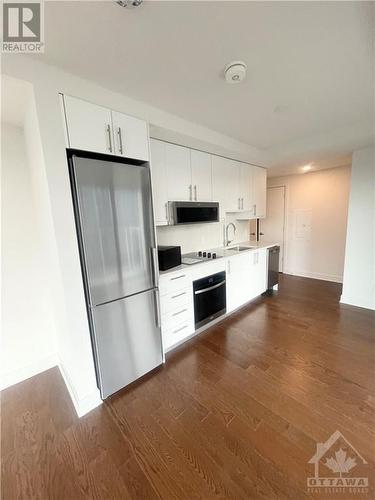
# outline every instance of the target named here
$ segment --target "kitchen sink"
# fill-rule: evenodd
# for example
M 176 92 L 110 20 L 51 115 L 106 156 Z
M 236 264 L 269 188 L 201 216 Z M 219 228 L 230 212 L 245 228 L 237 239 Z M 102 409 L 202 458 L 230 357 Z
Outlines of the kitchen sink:
M 238 252 L 245 251 L 256 247 L 248 246 L 235 246 L 233 247 L 229 247 L 225 249 L 226 252 L 230 251 L 231 252 Z

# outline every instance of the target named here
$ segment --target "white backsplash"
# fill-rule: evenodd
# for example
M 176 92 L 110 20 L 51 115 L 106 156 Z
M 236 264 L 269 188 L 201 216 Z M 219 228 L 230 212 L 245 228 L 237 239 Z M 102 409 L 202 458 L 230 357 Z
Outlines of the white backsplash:
M 159 245 L 176 245 L 181 246 L 181 252 L 185 253 L 219 247 L 223 246 L 223 235 L 224 225 L 233 222 L 236 227 L 236 232 L 235 237 L 231 244 L 249 240 L 249 221 L 240 221 L 236 220 L 235 215 L 231 215 L 227 214 L 225 220 L 217 223 L 208 223 L 187 225 L 175 226 L 161 226 L 157 227 L 157 239 Z M 233 228 L 229 228 L 229 238 L 233 238 Z

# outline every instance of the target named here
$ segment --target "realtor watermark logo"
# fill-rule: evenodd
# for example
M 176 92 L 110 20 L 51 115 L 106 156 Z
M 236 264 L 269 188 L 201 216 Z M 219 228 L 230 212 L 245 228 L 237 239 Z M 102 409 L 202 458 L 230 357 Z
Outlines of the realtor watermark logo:
M 44 52 L 44 4 L 41 2 L 5 2 L 2 4 L 3 14 L 3 29 L 2 52 L 11 53 L 40 53 Z
M 341 494 L 345 493 L 356 494 L 361 494 L 368 493 L 368 488 L 369 482 L 366 473 L 366 468 L 367 462 L 343 435 L 340 431 L 336 430 L 325 443 L 317 443 L 317 449 L 315 455 L 307 462 L 314 465 L 314 477 L 307 477 L 307 488 L 309 493 L 328 494 Z

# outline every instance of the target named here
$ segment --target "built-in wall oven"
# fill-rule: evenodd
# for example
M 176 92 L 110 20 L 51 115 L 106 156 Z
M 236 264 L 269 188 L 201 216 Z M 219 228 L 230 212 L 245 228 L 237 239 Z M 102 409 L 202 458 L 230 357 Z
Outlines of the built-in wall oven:
M 218 317 L 226 313 L 226 275 L 225 271 L 223 271 L 197 280 L 193 282 L 194 301 L 195 327 L 197 329 Z

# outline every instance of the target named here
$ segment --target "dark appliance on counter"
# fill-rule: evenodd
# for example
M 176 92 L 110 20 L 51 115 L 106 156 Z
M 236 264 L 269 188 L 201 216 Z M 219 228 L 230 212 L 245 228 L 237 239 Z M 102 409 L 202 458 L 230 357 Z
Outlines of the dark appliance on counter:
M 178 201 L 171 201 L 168 206 L 169 210 L 169 224 L 172 225 L 189 224 L 200 223 L 219 222 L 219 202 Z
M 218 317 L 226 313 L 226 273 L 224 271 L 199 279 L 193 282 L 194 302 L 195 328 L 197 329 Z
M 159 271 L 165 271 L 174 267 L 181 265 L 181 246 L 158 246 L 158 251 Z
M 267 290 L 264 294 L 271 295 L 273 292 L 273 287 L 279 283 L 279 268 L 280 246 L 274 246 L 269 248 L 268 249 L 268 277 Z

